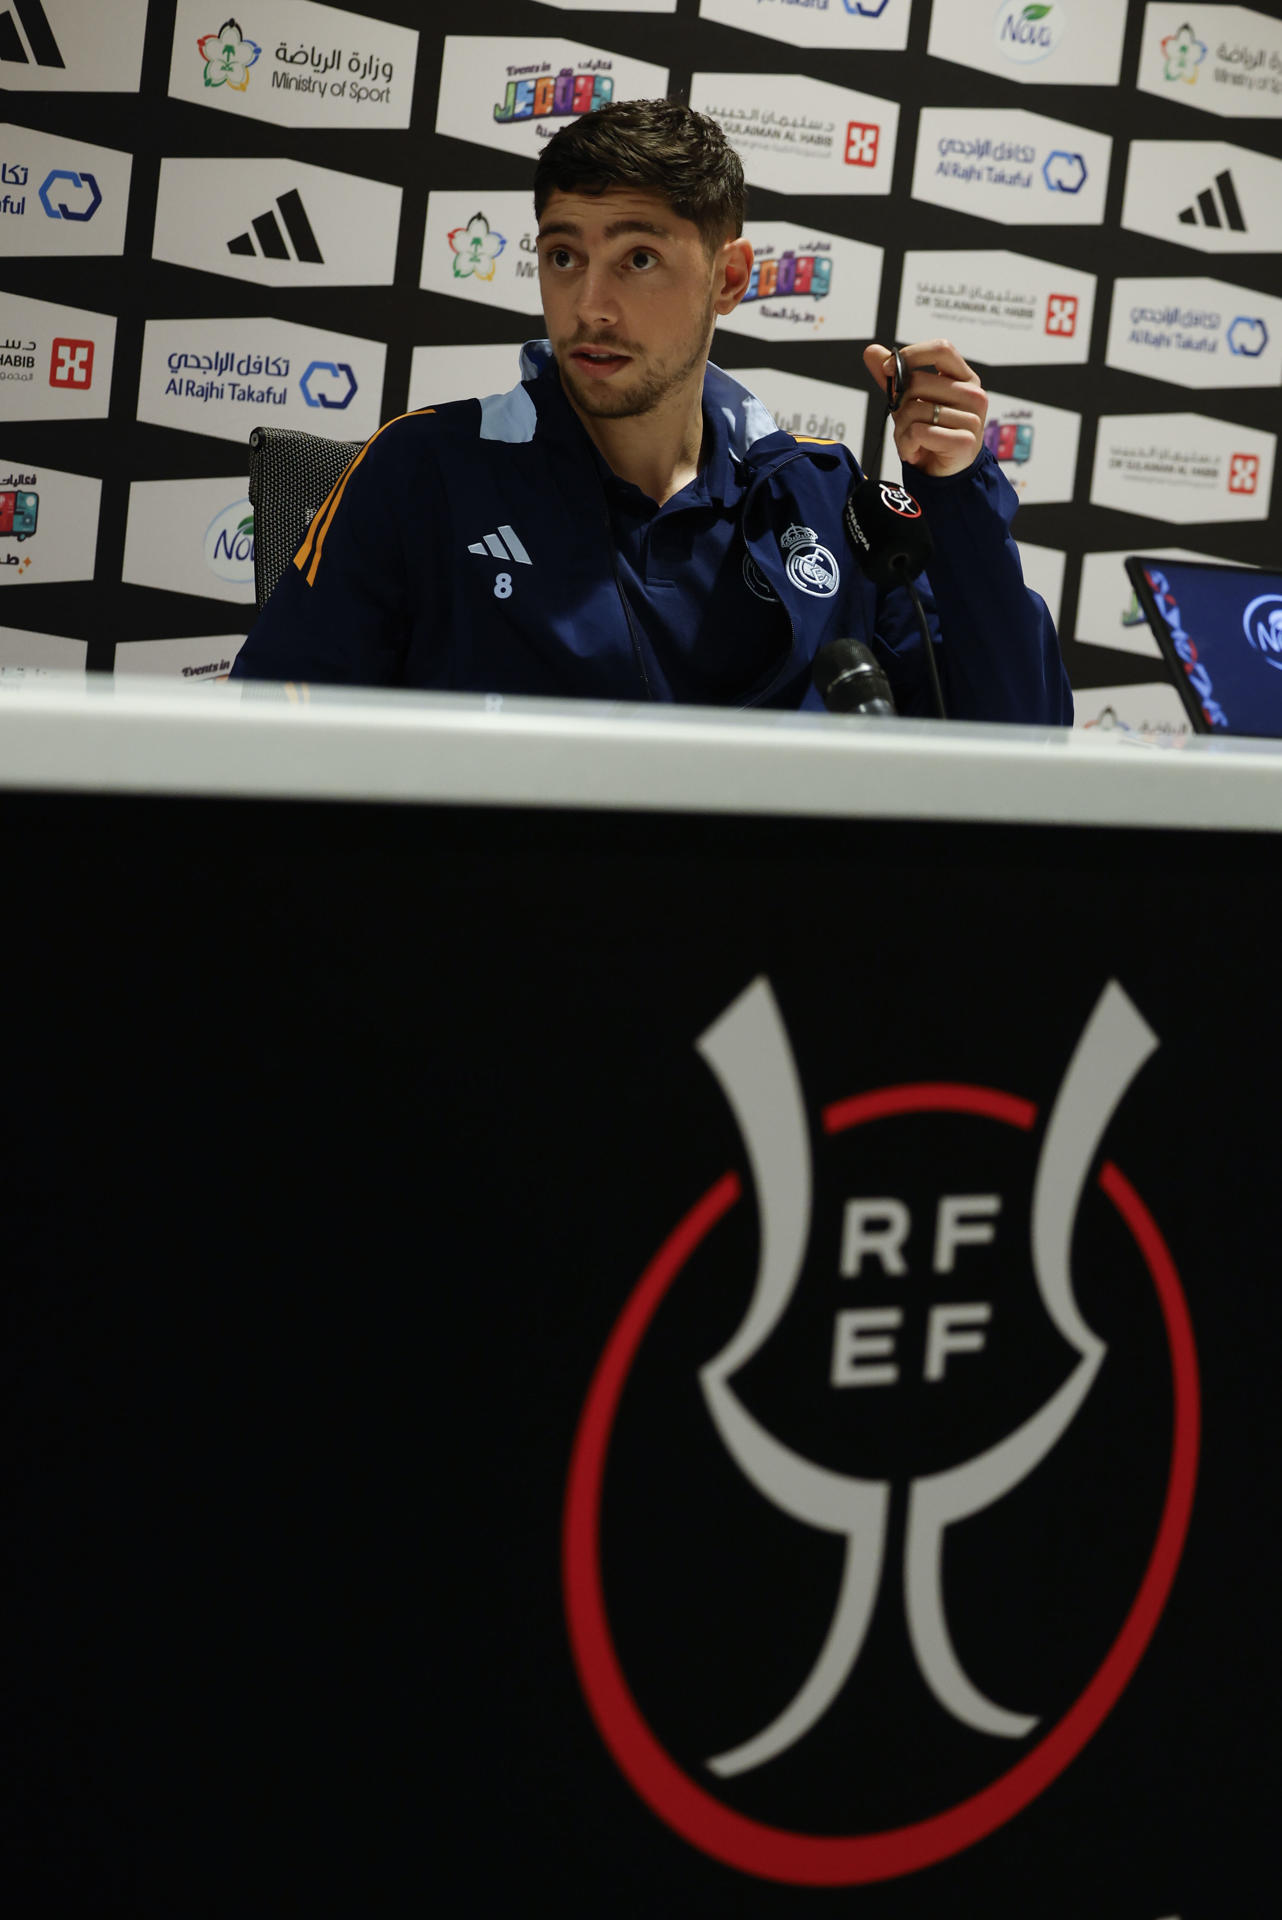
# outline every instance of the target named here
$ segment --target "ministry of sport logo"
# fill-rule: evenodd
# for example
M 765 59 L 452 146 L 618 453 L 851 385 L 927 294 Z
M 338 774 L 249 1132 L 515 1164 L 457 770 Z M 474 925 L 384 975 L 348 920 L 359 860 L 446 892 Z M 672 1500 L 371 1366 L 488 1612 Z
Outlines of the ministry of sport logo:
M 204 65 L 204 85 L 208 88 L 227 86 L 242 93 L 248 89 L 251 69 L 259 59 L 262 49 L 259 44 L 246 38 L 238 21 L 228 17 L 215 32 L 199 36 L 197 48 Z
M 1198 1362 L 1179 1275 L 1144 1199 L 1103 1147 L 1114 1116 L 1160 1043 L 1119 982 L 1106 984 L 1045 1101 L 985 1084 L 926 1082 L 861 1090 L 810 1110 L 775 992 L 763 976 L 750 984 L 696 1041 L 740 1132 L 751 1182 L 728 1170 L 673 1228 L 624 1305 L 590 1383 L 569 1465 L 563 1532 L 564 1597 L 575 1668 L 600 1734 L 636 1793 L 686 1841 L 743 1872 L 791 1884 L 848 1885 L 900 1876 L 957 1853 L 1015 1818 L 1077 1757 L 1124 1692 L 1164 1611 L 1183 1549 L 1197 1476 Z

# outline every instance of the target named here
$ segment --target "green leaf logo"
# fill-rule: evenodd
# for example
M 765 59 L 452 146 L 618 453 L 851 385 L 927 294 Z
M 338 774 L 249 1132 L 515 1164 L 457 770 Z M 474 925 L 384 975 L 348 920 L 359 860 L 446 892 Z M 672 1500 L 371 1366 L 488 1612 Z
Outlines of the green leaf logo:
M 1023 7 L 1022 18 L 1031 22 L 1045 18 L 1053 9 L 1052 4 L 1030 4 Z

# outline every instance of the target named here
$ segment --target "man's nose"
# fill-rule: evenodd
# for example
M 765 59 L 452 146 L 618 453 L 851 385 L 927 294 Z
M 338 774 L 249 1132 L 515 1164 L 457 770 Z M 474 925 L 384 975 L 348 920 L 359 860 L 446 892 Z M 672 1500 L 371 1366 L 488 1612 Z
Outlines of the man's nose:
M 617 322 L 619 315 L 617 296 L 609 270 L 603 267 L 589 267 L 585 272 L 579 286 L 576 307 L 579 324 L 586 327 L 612 326 Z

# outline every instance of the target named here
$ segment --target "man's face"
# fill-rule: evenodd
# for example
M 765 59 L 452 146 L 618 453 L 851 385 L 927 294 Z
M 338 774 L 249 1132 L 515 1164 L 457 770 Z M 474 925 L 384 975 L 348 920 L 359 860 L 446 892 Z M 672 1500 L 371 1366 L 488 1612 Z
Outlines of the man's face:
M 539 266 L 544 313 L 564 387 L 581 412 L 604 420 L 646 414 L 702 370 L 716 313 L 729 312 L 741 297 L 751 268 L 751 249 L 744 240 L 728 241 L 710 258 L 699 230 L 656 193 L 620 188 L 598 196 L 554 192 L 540 219 Z

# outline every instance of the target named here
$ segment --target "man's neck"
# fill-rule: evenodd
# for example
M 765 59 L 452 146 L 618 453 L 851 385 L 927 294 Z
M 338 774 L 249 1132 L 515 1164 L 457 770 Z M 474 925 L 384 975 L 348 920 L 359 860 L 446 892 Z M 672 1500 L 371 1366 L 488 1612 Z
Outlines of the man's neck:
M 661 506 L 693 480 L 698 471 L 703 436 L 702 382 L 682 390 L 645 414 L 616 419 L 602 418 L 585 413 L 566 395 L 591 440 L 610 468 L 620 478 L 632 483 Z

